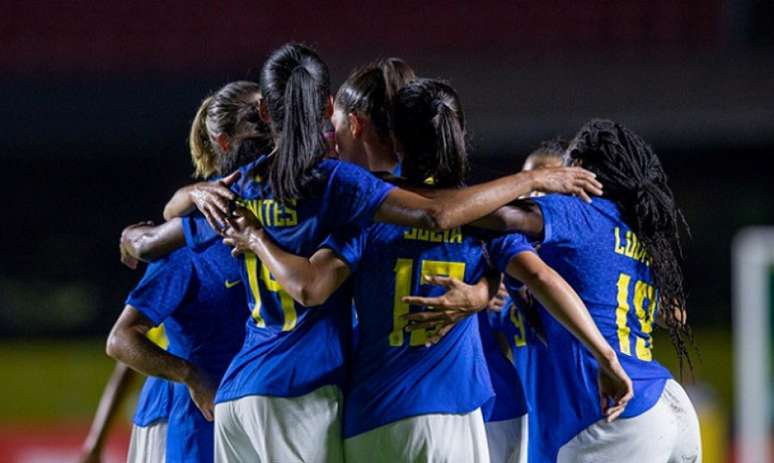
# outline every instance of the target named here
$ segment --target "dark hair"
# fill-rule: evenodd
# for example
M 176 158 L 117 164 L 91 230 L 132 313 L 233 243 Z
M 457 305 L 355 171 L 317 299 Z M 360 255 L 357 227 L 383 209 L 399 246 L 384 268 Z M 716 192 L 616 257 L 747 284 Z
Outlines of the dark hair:
M 627 128 L 610 120 L 594 119 L 582 127 L 571 144 L 568 154 L 571 161 L 578 159 L 583 167 L 595 173 L 598 179 L 604 186 L 604 196 L 618 204 L 621 209 L 625 222 L 630 226 L 647 251 L 651 270 L 658 293 L 658 306 L 662 310 L 673 342 L 680 358 L 681 368 L 683 359 L 692 367 L 686 344 L 692 340 L 690 327 L 675 316 L 675 310 L 684 311 L 686 307 L 686 295 L 682 266 L 682 249 L 680 239 L 680 229 L 687 226 L 681 212 L 676 206 L 673 194 L 667 182 L 667 176 L 655 152 L 645 143 L 643 139 Z
M 269 168 L 269 183 L 275 198 L 281 202 L 303 197 L 309 182 L 315 178 L 314 168 L 327 152 L 327 145 L 322 131 L 325 121 L 326 104 L 330 95 L 329 75 L 327 66 L 313 50 L 300 44 L 289 43 L 274 51 L 263 66 L 260 76 L 260 87 L 271 118 L 270 124 L 276 143 L 276 152 Z
M 359 112 L 369 117 L 379 136 L 383 139 L 388 138 L 392 129 L 391 117 L 393 110 L 393 101 L 399 90 L 406 84 L 416 78 L 414 70 L 399 58 L 387 58 L 375 62 L 354 71 L 340 87 L 336 96 L 335 103 L 346 113 Z
M 395 124 L 394 131 L 397 139 L 403 147 L 404 154 L 402 173 L 410 183 L 419 184 L 431 177 L 435 185 L 441 187 L 458 187 L 463 185 L 467 169 L 467 150 L 464 115 L 460 101 L 455 91 L 450 85 L 437 80 L 419 79 L 403 87 L 399 92 L 395 102 L 394 120 Z
M 260 119 L 259 108 L 256 97 L 261 90 L 257 83 L 248 81 L 236 81 L 227 84 L 203 101 L 193 121 L 189 138 L 189 146 L 196 171 L 195 176 L 208 177 L 214 173 L 227 174 L 254 158 L 259 153 L 269 148 L 272 142 L 268 126 Z M 224 152 L 215 140 L 220 133 L 232 138 L 232 143 L 229 152 Z M 250 135 L 241 140 L 233 140 L 238 129 Z M 251 148 L 247 150 L 242 147 L 248 140 Z M 244 127 L 239 126 L 246 123 Z

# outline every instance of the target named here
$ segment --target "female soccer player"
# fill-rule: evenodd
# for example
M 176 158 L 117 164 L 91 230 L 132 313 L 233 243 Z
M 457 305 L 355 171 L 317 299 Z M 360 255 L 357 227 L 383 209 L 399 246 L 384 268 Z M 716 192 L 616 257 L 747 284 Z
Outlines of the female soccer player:
M 168 424 L 166 462 L 189 461 L 205 462 L 213 460 L 213 400 L 215 389 L 230 361 L 243 343 L 243 323 L 248 314 L 237 261 L 230 257 L 228 248 L 219 243 L 213 243 L 197 252 L 186 248 L 177 250 L 149 265 L 142 280 L 129 296 L 126 307 L 114 326 L 107 343 L 108 354 L 142 373 L 175 382 Z M 249 82 L 235 82 L 225 86 L 204 102 L 194 122 L 191 139 L 192 157 L 198 175 L 220 174 L 221 166 L 230 164 L 234 160 L 219 160 L 214 146 L 203 143 L 202 132 L 210 120 L 222 113 L 219 109 L 246 100 L 257 114 L 257 84 Z M 143 336 L 149 328 L 163 322 L 166 326 L 169 343 L 168 351 L 160 350 Z M 239 133 L 256 134 L 261 128 L 233 125 L 227 132 L 233 136 L 222 140 L 224 145 L 233 142 Z M 224 148 L 219 152 L 222 157 L 229 157 Z
M 441 191 L 432 199 L 385 184 L 363 170 L 347 163 L 324 159 L 328 148 L 321 131 L 333 112 L 327 67 L 316 53 L 303 46 L 291 43 L 273 52 L 261 71 L 261 116 L 271 127 L 276 150 L 240 170 L 240 180 L 225 194 L 188 195 L 214 228 L 224 230 L 229 211 L 229 201 L 235 193 L 261 221 L 267 233 L 290 251 L 309 257 L 332 230 L 345 227 L 361 227 L 371 219 L 433 229 L 448 229 L 476 219 L 536 187 L 578 193 L 586 198 L 586 191 L 599 191 L 600 185 L 584 170 L 559 170 L 538 174 L 518 174 L 466 189 Z M 343 291 L 326 302 L 324 310 L 312 310 L 294 301 L 253 254 L 247 254 L 243 271 L 243 283 L 249 288 L 248 301 L 252 314 L 245 343 L 229 367 L 216 396 L 216 452 L 219 460 L 254 459 L 333 461 L 340 458 L 339 404 L 348 334 L 351 325 L 350 300 Z M 190 212 L 189 204 L 177 208 L 173 215 Z M 295 417 L 300 414 L 307 418 L 299 425 Z M 197 235 L 204 242 L 213 238 Z
M 609 120 L 592 120 L 579 131 L 566 154 L 567 160 L 593 170 L 605 184 L 605 196 L 587 205 L 569 196 L 551 195 L 534 199 L 523 208 L 511 210 L 505 221 L 510 227 L 540 238 L 540 255 L 579 291 L 597 325 L 617 351 L 624 368 L 633 379 L 635 394 L 619 421 L 602 421 L 597 394 L 592 385 L 598 366 L 568 333 L 541 310 L 540 321 L 548 345 L 529 345 L 531 363 L 525 385 L 527 396 L 537 411 L 534 431 L 529 433 L 538 439 L 536 460 L 565 462 L 618 461 L 680 462 L 701 460 L 699 425 L 695 411 L 685 392 L 668 371 L 652 358 L 652 329 L 659 308 L 680 353 L 685 353 L 686 328 L 684 324 L 685 295 L 682 271 L 679 260 L 681 253 L 678 230 L 681 217 L 658 157 L 640 137 L 621 125 Z M 444 307 L 446 300 L 426 300 L 427 304 Z M 507 246 L 502 249 L 504 257 L 508 255 Z
M 428 332 L 416 331 L 408 335 L 404 333 L 409 306 L 401 301 L 429 275 L 452 275 L 467 281 L 479 281 L 486 269 L 481 242 L 474 236 L 458 228 L 440 233 L 415 227 L 376 223 L 361 231 L 354 229 L 335 233 L 311 258 L 297 257 L 281 250 L 255 221 L 248 225 L 247 213 L 234 222 L 225 242 L 237 245 L 237 251 L 249 250 L 257 254 L 291 296 L 309 305 L 325 303 L 354 272 L 354 291 L 361 332 L 351 367 L 351 381 L 347 386 L 344 427 L 347 458 L 353 461 L 415 461 L 457 459 L 461 461 L 489 461 L 480 407 L 493 395 L 474 317 L 470 319 L 432 348 L 423 347 L 428 341 Z M 461 186 L 466 164 L 463 115 L 455 91 L 438 81 L 419 80 L 404 87 L 399 94 L 395 119 L 395 134 L 405 153 L 403 169 L 410 185 L 421 186 L 431 177 L 436 188 L 456 188 Z M 567 285 L 555 279 L 546 284 L 552 288 L 540 294 L 563 310 L 576 314 L 584 309 Z M 579 327 L 597 353 L 612 351 L 589 321 L 581 320 Z M 628 380 L 616 366 L 613 354 L 611 368 L 621 375 L 622 385 Z
M 392 102 L 399 89 L 416 78 L 413 70 L 400 58 L 388 58 L 356 70 L 339 89 L 334 100 L 332 121 L 336 131 L 339 159 L 357 164 L 373 172 L 390 173 L 400 176 L 400 163 L 392 132 Z

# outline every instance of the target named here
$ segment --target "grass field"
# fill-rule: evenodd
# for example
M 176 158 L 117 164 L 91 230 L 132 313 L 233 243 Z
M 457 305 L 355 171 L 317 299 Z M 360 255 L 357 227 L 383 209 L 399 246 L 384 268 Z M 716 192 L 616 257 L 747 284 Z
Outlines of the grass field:
M 37 423 L 49 421 L 79 421 L 88 420 L 95 409 L 101 391 L 113 367 L 113 361 L 104 355 L 104 339 L 84 339 L 68 341 L 50 341 L 38 340 L 27 342 L 16 341 L 0 343 L 0 373 L 3 379 L 0 390 L 0 422 Z M 701 357 L 694 355 L 696 367 L 696 381 L 710 386 L 717 394 L 719 404 L 726 413 L 730 412 L 732 396 L 732 350 L 730 332 L 718 330 L 701 330 L 696 333 L 696 342 Z M 656 356 L 678 376 L 678 363 L 668 337 L 662 334 L 656 338 Z M 125 414 L 128 420 L 133 402 L 126 407 Z M 684 382 L 691 383 L 690 374 L 685 373 Z
M 104 355 L 104 339 L 84 339 L 69 341 L 57 341 L 6 342 L 0 343 L 0 370 L 3 380 L 0 386 L 0 421 L 7 423 L 32 424 L 53 421 L 88 421 L 95 409 L 102 390 L 114 366 L 114 362 Z M 134 404 L 134 399 L 125 408 L 124 414 L 128 420 Z

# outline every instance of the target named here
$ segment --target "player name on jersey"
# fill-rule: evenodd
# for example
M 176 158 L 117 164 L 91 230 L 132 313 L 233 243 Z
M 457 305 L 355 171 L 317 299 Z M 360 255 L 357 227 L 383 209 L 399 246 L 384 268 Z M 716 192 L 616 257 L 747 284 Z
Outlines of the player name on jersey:
M 615 227 L 614 231 L 615 239 L 615 253 L 626 256 L 650 266 L 650 258 L 647 254 L 645 247 L 639 241 L 636 234 L 629 230 L 626 230 L 625 235 L 621 237 L 621 231 L 619 227 Z
M 417 228 L 411 228 L 404 233 L 403 238 L 407 240 L 415 240 L 440 243 L 455 244 L 461 244 L 463 236 L 462 233 L 461 228 L 459 227 L 441 232 Z
M 295 208 L 296 200 L 289 200 L 285 203 L 280 203 L 272 199 L 254 199 L 252 200 L 241 200 L 240 203 L 249 210 L 254 213 L 260 221 L 262 225 L 274 227 L 289 227 L 298 225 L 298 215 Z

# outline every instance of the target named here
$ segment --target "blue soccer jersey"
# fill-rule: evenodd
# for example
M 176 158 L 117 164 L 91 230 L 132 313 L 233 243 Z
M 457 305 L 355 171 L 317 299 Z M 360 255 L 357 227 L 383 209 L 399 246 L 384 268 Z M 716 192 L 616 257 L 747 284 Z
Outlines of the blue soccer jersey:
M 516 299 L 509 297 L 503 310 L 489 318 L 494 328 L 504 335 L 512 351 L 512 360 L 519 377 L 528 412 L 528 427 L 530 431 L 527 451 L 528 463 L 542 463 L 552 460 L 543 454 L 540 435 L 537 431 L 540 427 L 541 419 L 543 415 L 534 402 L 540 403 L 552 399 L 553 389 L 540 389 L 536 379 L 540 374 L 545 378 L 554 378 L 546 381 L 563 381 L 558 375 L 562 372 L 551 363 L 545 366 L 539 364 L 541 357 L 545 360 L 547 346 L 537 304 L 523 292 L 524 286 L 518 281 L 505 275 L 504 281 L 509 293 L 514 295 Z
M 156 377 L 147 377 L 140 392 L 133 419 L 133 424 L 142 427 L 148 426 L 160 421 L 167 421 L 169 417 L 172 404 L 173 385 L 169 381 Z M 149 330 L 147 334 L 148 338 L 160 347 L 166 349 L 168 345 L 168 341 L 162 324 Z
M 619 209 L 613 202 L 597 197 L 590 205 L 577 198 L 563 195 L 550 195 L 534 199 L 543 214 L 544 234 L 538 254 L 572 286 L 584 302 L 601 333 L 617 352 L 621 364 L 633 381 L 634 395 L 623 414 L 623 418 L 636 416 L 650 409 L 660 396 L 666 381 L 672 374 L 652 358 L 652 326 L 656 310 L 657 293 L 649 267 L 649 258 L 633 232 L 623 221 Z M 602 418 L 597 389 L 597 364 L 587 349 L 543 309 L 538 308 L 539 324 L 548 346 L 536 341 L 527 346 L 528 370 L 523 378 L 528 401 L 536 410 L 537 422 L 530 429 L 531 438 L 536 437 L 542 461 L 554 461 L 560 447 L 582 430 Z M 499 262 L 507 262 L 508 244 L 502 246 Z M 518 284 L 511 281 L 509 290 L 517 290 Z
M 218 390 L 216 402 L 229 401 L 252 395 L 294 397 L 306 394 L 324 385 L 342 385 L 346 376 L 344 370 L 352 327 L 351 292 L 348 283 L 339 289 L 321 307 L 309 308 L 297 303 L 283 290 L 264 265 L 250 252 L 241 259 L 241 275 L 248 292 L 248 306 L 252 315 L 247 322 L 247 335 L 243 346 L 232 362 Z M 255 174 L 268 159 L 264 156 L 240 169 L 242 175 L 232 189 L 261 222 L 264 229 L 279 246 L 291 253 L 310 257 L 331 232 L 342 227 L 359 228 L 368 223 L 393 187 L 355 165 L 330 159 L 323 160 L 315 168 L 315 179 L 309 187 L 306 198 L 282 203 L 275 201 L 268 181 Z M 214 232 L 201 220 L 193 216 L 184 221 L 189 246 L 196 247 L 213 239 Z
M 478 313 L 480 335 L 485 357 L 495 396 L 488 401 L 482 408 L 482 414 L 485 422 L 491 422 L 515 419 L 527 413 L 527 405 L 518 372 L 502 351 L 495 337 L 494 328 L 490 321 L 490 311 L 486 310 Z M 495 316 L 499 314 L 492 312 Z
M 459 229 L 437 232 L 387 224 L 376 223 L 363 230 L 335 234 L 323 245 L 332 249 L 351 269 L 355 303 L 359 322 L 359 341 L 353 354 L 344 410 L 344 437 L 348 438 L 407 417 L 438 413 L 468 413 L 482 406 L 493 394 L 478 330 L 478 317 L 469 317 L 461 322 L 436 345 L 424 348 L 428 333 L 423 331 L 405 332 L 406 322 L 401 316 L 423 308 L 410 306 L 400 300 L 405 295 L 438 295 L 444 293 L 441 287 L 422 284 L 423 275 L 448 275 L 470 283 L 478 282 L 486 270 L 482 242 Z
M 160 421 L 167 421 L 169 417 L 172 404 L 173 386 L 169 381 L 156 377 L 148 377 L 144 383 L 140 393 L 133 418 L 133 424 L 137 426 L 144 427 L 152 425 Z
M 216 241 L 198 253 L 184 247 L 150 264 L 142 280 L 129 296 L 127 303 L 142 313 L 155 324 L 164 323 L 169 344 L 168 351 L 195 364 L 216 382 L 221 379 L 229 363 L 241 346 L 244 338 L 244 320 L 247 315 L 244 289 L 241 283 L 238 261 L 230 256 L 229 248 Z M 191 399 L 187 387 L 180 383 L 174 383 L 167 439 L 167 461 L 212 461 L 214 453 L 213 424 L 206 421 Z

